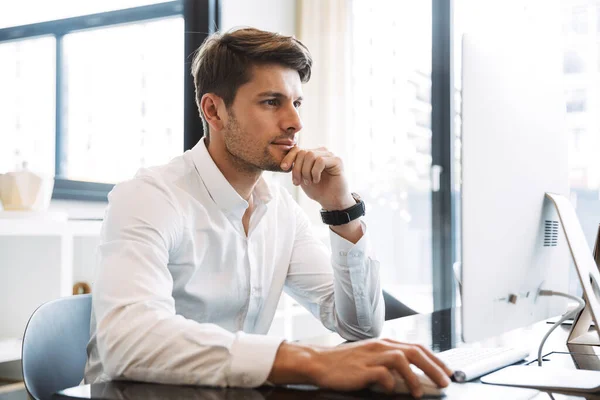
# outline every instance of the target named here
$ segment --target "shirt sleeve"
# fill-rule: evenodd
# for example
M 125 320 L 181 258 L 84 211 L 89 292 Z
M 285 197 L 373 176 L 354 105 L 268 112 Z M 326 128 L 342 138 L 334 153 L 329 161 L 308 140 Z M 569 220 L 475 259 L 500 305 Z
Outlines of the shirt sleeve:
M 330 230 L 331 253 L 313 232 L 310 221 L 302 209 L 292 200 L 296 218 L 296 234 L 289 271 L 286 280 L 285 291 L 307 309 L 329 329 L 336 332 L 346 340 L 358 340 L 379 336 L 382 330 L 385 310 L 379 275 L 380 264 L 374 257 L 368 242 L 367 226 L 362 222 L 363 236 L 355 245 Z
M 93 311 L 96 321 L 96 340 L 104 373 L 111 379 L 121 379 L 171 384 L 250 387 L 259 386 L 266 382 L 282 339 L 267 336 L 230 332 L 214 324 L 197 322 L 176 314 L 175 303 L 172 296 L 173 280 L 168 268 L 169 255 L 176 250 L 183 223 L 175 197 L 157 180 L 135 178 L 137 179 L 117 185 L 109 196 L 109 203 L 101 236 L 93 297 Z

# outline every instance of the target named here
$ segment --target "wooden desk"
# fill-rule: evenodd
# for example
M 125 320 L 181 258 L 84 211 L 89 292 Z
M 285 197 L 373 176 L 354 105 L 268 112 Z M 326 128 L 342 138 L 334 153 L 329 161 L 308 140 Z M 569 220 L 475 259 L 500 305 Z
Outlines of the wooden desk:
M 111 400 L 132 399 L 210 399 L 218 400 L 311 399 L 412 398 L 400 395 L 390 396 L 377 394 L 367 390 L 356 392 L 340 392 L 326 391 L 304 386 L 272 387 L 263 387 L 255 389 L 220 389 L 204 387 L 164 385 L 130 382 L 111 382 L 100 384 L 86 385 L 63 390 L 54 395 L 54 399 L 107 399 Z M 437 352 L 456 347 L 470 346 L 461 342 L 460 325 L 460 314 L 458 310 L 450 309 L 427 314 L 416 315 L 386 322 L 382 336 L 400 341 L 424 344 Z M 540 399 L 577 399 L 600 400 L 600 394 L 595 395 L 546 393 L 534 390 L 486 385 L 476 382 L 463 384 L 451 384 L 446 393 L 446 399 Z M 544 348 L 548 361 L 543 364 L 548 368 L 555 366 L 600 370 L 600 362 L 595 352 L 600 350 L 587 346 L 578 346 L 567 349 L 566 342 L 569 327 L 559 327 L 549 338 Z M 526 343 L 532 350 L 527 362 L 535 360 L 540 339 L 551 325 L 542 322 L 525 329 L 521 329 L 481 343 L 484 346 L 495 346 L 516 345 Z M 334 346 L 344 342 L 336 333 L 301 341 L 317 345 Z

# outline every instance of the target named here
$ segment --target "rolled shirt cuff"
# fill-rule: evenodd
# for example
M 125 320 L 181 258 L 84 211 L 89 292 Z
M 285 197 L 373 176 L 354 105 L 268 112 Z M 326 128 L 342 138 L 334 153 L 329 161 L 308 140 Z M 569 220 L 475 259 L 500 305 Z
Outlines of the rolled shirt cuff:
M 253 334 L 247 334 L 243 332 L 237 332 L 231 351 L 232 358 L 228 380 L 228 386 L 235 387 L 257 387 L 263 385 L 266 381 L 272 369 L 277 352 L 284 339 L 270 336 Z
M 330 229 L 331 255 L 333 263 L 338 266 L 349 266 L 354 263 L 350 260 L 362 261 L 364 256 L 368 253 L 369 248 L 366 225 L 363 221 L 360 221 L 362 227 L 363 235 L 355 245 L 353 243 L 338 235 L 337 233 Z

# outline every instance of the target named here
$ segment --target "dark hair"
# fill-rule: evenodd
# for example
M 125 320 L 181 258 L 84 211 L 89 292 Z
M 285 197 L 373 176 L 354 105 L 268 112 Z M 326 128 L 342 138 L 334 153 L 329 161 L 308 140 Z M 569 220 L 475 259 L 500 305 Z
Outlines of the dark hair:
M 303 84 L 309 81 L 311 73 L 312 59 L 308 49 L 299 41 L 293 37 L 251 28 L 244 28 L 223 33 L 215 33 L 208 37 L 198 49 L 195 54 L 192 63 L 191 71 L 194 78 L 196 102 L 202 119 L 205 133 L 208 138 L 208 127 L 200 106 L 201 97 L 207 93 L 214 93 L 223 99 L 226 107 L 230 107 L 234 100 L 238 88 L 251 80 L 251 68 L 256 65 L 267 64 L 277 64 L 297 70 Z

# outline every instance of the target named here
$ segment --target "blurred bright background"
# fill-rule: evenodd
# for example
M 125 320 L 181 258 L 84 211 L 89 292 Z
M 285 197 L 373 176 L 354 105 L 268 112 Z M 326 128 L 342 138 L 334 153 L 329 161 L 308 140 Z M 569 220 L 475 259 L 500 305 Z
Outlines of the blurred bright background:
M 325 144 L 344 158 L 353 190 L 361 194 L 367 205 L 366 223 L 381 265 L 384 288 L 418 312 L 430 312 L 445 302 L 435 278 L 459 257 L 460 234 L 457 214 L 460 189 L 460 36 L 473 26 L 487 23 L 476 11 L 477 0 L 453 0 L 452 30 L 445 35 L 432 35 L 436 3 L 429 0 L 221 0 L 217 19 L 206 22 L 207 27 L 253 26 L 299 37 L 312 51 L 315 61 L 312 81 L 305 86 L 306 98 L 302 112 L 306 127 L 300 137 L 304 146 Z M 52 207 L 73 210 L 94 209 L 95 218 L 101 218 L 105 202 L 86 197 L 91 190 L 105 196 L 111 185 L 132 177 L 138 168 L 161 164 L 182 153 L 199 133 L 186 130 L 185 109 L 190 100 L 186 95 L 186 42 L 207 32 L 186 31 L 186 21 L 199 19 L 201 14 L 187 15 L 184 1 L 161 2 L 145 0 L 113 1 L 25 0 L 0 4 L 0 173 L 21 168 L 24 163 L 32 170 L 52 176 L 71 186 L 71 201 L 54 200 Z M 600 216 L 600 119 L 600 0 L 563 0 L 559 3 L 563 35 L 564 79 L 570 159 L 571 195 L 590 246 L 594 240 Z M 451 216 L 436 206 L 438 171 L 432 149 L 440 144 L 440 135 L 432 132 L 432 114 L 435 100 L 432 96 L 432 49 L 452 34 L 452 61 L 441 72 L 452 79 L 454 90 L 453 126 L 445 128 L 452 136 L 442 153 L 452 156 Z M 323 233 L 316 207 L 291 185 L 286 175 L 271 176 L 289 189 L 310 216 L 319 232 Z M 452 237 L 444 238 L 434 228 L 439 219 L 454 221 Z M 454 259 L 434 256 L 449 246 L 454 250 Z M 28 25 L 32 34 L 18 40 L 21 25 Z M 119 17 L 119 24 L 104 23 L 106 15 Z M 532 12 L 547 3 L 529 0 Z M 452 288 L 453 282 L 440 283 Z

